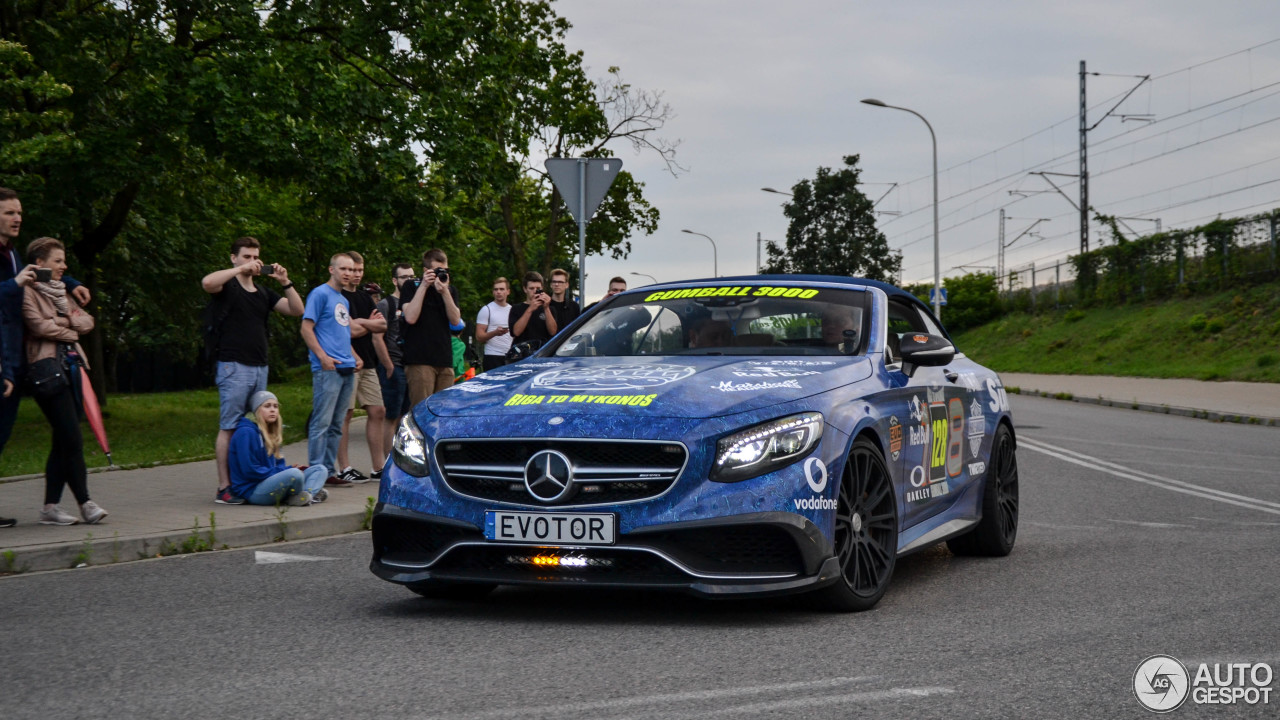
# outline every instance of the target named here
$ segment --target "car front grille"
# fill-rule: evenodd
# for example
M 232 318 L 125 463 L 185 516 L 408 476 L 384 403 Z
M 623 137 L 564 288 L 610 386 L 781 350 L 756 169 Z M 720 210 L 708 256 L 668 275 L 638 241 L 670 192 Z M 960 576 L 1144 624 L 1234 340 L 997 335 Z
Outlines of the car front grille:
M 453 491 L 466 496 L 511 504 L 572 506 L 618 504 L 651 498 L 662 494 L 674 484 L 684 467 L 689 454 L 681 443 L 654 441 L 626 441 L 542 439 L 444 440 L 436 444 L 436 458 L 446 483 Z M 527 491 L 524 479 L 525 467 L 532 456 L 543 450 L 554 450 L 564 454 L 573 466 L 574 491 L 555 503 L 540 502 Z

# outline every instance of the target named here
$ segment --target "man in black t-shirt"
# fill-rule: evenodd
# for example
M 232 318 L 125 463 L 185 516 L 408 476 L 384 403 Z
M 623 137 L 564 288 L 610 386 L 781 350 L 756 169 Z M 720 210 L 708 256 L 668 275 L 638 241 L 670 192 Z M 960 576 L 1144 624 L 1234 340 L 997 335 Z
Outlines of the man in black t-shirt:
M 390 450 L 382 447 L 384 435 L 385 407 L 377 374 L 380 363 L 380 354 L 385 354 L 385 347 L 380 353 L 377 346 L 382 343 L 387 324 L 371 295 L 361 287 L 364 274 L 364 258 L 356 250 L 347 253 L 355 263 L 350 283 L 341 290 L 349 304 L 350 324 L 352 348 L 362 365 L 356 371 L 350 406 L 347 410 L 337 456 L 340 470 L 334 469 L 334 475 L 351 483 L 365 483 L 371 479 L 353 467 L 348 458 L 349 425 L 356 407 L 363 407 L 367 412 L 366 437 L 371 457 L 372 479 L 380 479 L 383 459 Z
M 451 285 L 447 257 L 441 249 L 431 249 L 422 254 L 423 270 L 420 282 L 405 282 L 401 287 L 403 358 L 412 408 L 435 392 L 451 387 L 454 382 L 452 332 L 464 328 L 458 304 L 458 291 Z
M 241 418 L 250 410 L 249 400 L 257 392 L 266 389 L 268 369 L 267 354 L 267 320 L 272 310 L 288 316 L 302 316 L 304 309 L 303 299 L 288 278 L 287 270 L 279 264 L 266 265 L 259 259 L 260 243 L 253 237 L 240 237 L 231 246 L 231 267 L 208 274 L 201 280 L 202 288 L 212 296 L 214 333 L 217 340 L 215 372 L 220 401 L 220 428 L 215 445 L 219 486 L 214 501 L 224 504 L 242 504 L 246 501 L 231 492 L 227 462 L 230 440 Z M 257 283 L 254 277 L 264 274 L 280 283 L 284 297 Z
M 513 306 L 509 317 L 509 321 L 513 338 L 513 348 L 523 342 L 535 341 L 539 347 L 558 332 L 559 327 L 554 314 L 549 307 L 551 297 L 543 290 L 543 279 L 540 273 L 530 271 L 525 275 L 523 285 L 527 301 Z
M 581 311 L 579 303 L 572 298 L 569 292 L 570 277 L 567 271 L 558 268 L 553 270 L 550 275 L 550 291 L 551 299 L 548 305 L 555 316 L 558 329 L 563 329 L 579 317 Z

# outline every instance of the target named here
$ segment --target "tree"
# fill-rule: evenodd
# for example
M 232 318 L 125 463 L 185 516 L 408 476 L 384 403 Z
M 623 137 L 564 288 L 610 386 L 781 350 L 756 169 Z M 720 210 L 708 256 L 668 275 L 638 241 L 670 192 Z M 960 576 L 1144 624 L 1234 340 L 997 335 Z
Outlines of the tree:
M 844 167 L 834 172 L 829 168 L 819 166 L 814 180 L 803 180 L 792 187 L 793 199 L 784 205 L 784 214 L 789 220 L 785 249 L 769 241 L 766 268 L 768 272 L 844 275 L 887 281 L 895 277 L 901 265 L 901 255 L 889 249 L 886 237 L 876 228 L 872 202 L 858 188 L 860 174 L 858 155 L 844 157 Z
M 61 238 L 68 245 L 74 273 L 94 291 L 99 326 L 87 343 L 98 386 L 118 353 L 173 348 L 195 353 L 195 311 L 205 299 L 192 278 L 226 262 L 225 246 L 236 236 L 252 233 L 308 287 L 322 281 L 327 258 L 335 251 L 359 248 L 375 264 L 416 258 L 426 247 L 445 247 L 453 260 L 498 258 L 508 267 L 525 261 L 526 253 L 493 253 L 493 230 L 503 230 L 504 197 L 514 213 L 527 215 L 537 238 L 553 227 L 549 188 L 528 190 L 528 150 L 549 127 L 564 128 L 572 138 L 605 136 L 594 86 L 581 70 L 581 56 L 563 45 L 568 25 L 545 0 L 438 0 L 404 3 L 333 0 L 324 3 L 160 0 L 139 3 L 14 0 L 0 6 L 0 173 L 22 194 L 30 231 Z M 618 182 L 592 232 L 600 248 L 622 249 L 631 231 L 651 231 L 657 218 L 635 182 Z M 460 290 L 483 295 L 489 278 L 461 277 Z M 555 242 L 537 256 L 537 265 L 562 260 Z

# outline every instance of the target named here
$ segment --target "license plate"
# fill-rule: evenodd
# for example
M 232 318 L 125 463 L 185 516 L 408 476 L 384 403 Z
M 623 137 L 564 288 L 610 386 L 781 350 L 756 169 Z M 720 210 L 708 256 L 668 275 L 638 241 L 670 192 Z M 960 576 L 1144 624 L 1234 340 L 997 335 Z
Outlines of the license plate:
M 485 524 L 485 537 L 491 540 L 509 542 L 557 545 L 610 545 L 616 541 L 616 515 L 609 513 L 553 513 L 498 511 L 486 511 Z

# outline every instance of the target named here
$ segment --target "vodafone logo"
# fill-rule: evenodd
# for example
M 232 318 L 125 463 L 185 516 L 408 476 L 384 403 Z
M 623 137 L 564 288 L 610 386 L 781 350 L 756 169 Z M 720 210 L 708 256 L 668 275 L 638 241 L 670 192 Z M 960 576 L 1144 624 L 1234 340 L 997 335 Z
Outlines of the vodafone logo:
M 826 466 L 819 458 L 813 457 L 805 461 L 804 468 L 805 478 L 811 490 L 815 493 L 821 493 L 827 485 L 828 475 Z

